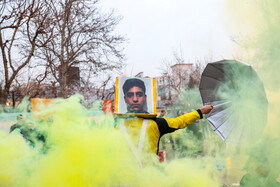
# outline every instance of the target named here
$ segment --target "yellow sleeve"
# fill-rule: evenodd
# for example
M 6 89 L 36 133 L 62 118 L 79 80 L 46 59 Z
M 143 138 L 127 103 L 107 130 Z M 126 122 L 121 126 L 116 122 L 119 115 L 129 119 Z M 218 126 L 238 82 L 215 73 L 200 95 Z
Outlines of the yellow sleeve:
M 197 119 L 198 121 L 201 117 L 199 113 L 197 112 L 199 111 L 192 111 L 194 112 L 187 113 L 178 117 L 175 118 L 165 119 L 169 127 L 176 129 L 179 129 L 184 128 L 189 125 L 196 121 Z

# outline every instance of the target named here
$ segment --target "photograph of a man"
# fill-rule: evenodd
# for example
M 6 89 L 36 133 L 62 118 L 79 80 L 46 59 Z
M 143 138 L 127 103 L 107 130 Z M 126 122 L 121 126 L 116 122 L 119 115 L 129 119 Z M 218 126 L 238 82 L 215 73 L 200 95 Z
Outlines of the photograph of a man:
M 140 79 L 134 78 L 130 78 L 125 81 L 123 85 L 124 100 L 127 105 L 127 113 L 141 113 L 148 114 L 147 103 L 147 99 L 145 83 Z

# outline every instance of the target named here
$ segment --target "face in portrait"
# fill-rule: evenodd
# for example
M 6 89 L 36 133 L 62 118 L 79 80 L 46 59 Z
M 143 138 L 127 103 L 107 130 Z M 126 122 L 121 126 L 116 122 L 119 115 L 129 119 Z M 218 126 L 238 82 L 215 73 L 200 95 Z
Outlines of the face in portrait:
M 132 79 L 127 79 L 124 83 L 122 89 L 123 87 L 124 100 L 127 105 L 127 113 L 148 113 L 147 108 L 147 99 L 145 83 L 140 79 L 134 78 L 130 78 Z
M 149 115 L 154 113 L 154 103 L 153 95 L 154 97 L 153 88 L 153 79 L 151 78 L 118 78 L 118 106 L 117 113 L 128 113 L 143 114 L 147 114 Z

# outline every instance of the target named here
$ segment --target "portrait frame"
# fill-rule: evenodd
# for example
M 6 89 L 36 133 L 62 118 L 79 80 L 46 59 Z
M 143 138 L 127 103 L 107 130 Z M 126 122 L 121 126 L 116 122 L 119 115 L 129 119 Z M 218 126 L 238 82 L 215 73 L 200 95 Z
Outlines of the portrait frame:
M 152 118 L 156 117 L 157 113 L 156 108 L 156 93 L 156 80 L 155 78 L 145 77 L 116 77 L 115 98 L 115 107 L 114 114 L 122 116 L 134 116 L 146 118 Z M 145 94 L 147 99 L 146 100 L 146 104 L 145 108 L 147 112 L 148 113 L 141 113 L 129 112 L 128 109 L 128 105 L 126 102 L 125 103 L 123 86 L 127 79 L 138 79 L 145 83 L 144 84 L 146 89 L 146 90 Z

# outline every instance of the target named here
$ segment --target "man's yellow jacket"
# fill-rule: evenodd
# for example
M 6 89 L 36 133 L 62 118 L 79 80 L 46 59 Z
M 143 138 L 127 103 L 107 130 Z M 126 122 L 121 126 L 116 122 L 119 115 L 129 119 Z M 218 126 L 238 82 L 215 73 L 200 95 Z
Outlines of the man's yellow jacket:
M 145 119 L 148 120 L 146 128 L 144 144 L 143 149 L 144 152 L 149 152 L 156 153 L 158 152 L 159 142 L 161 137 L 165 134 L 173 132 L 176 130 L 184 128 L 203 117 L 201 112 L 198 108 L 198 110 L 188 113 L 185 114 L 175 118 L 163 118 Z M 129 118 L 124 120 L 124 126 L 125 128 L 127 133 L 131 139 L 135 147 L 139 144 L 140 135 L 144 119 L 142 118 Z M 119 129 L 119 123 L 116 128 Z

